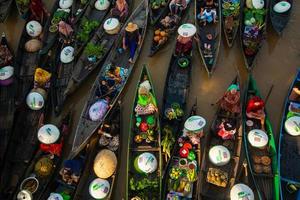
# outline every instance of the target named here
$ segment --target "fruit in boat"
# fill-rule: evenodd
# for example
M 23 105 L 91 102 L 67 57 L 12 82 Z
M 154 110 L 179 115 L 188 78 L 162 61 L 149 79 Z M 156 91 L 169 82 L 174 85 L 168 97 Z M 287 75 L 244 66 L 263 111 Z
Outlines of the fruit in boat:
M 155 36 L 154 39 L 155 42 L 159 42 L 160 40 L 160 36 Z
M 156 30 L 155 31 L 155 35 L 160 35 L 160 30 L 158 29 Z

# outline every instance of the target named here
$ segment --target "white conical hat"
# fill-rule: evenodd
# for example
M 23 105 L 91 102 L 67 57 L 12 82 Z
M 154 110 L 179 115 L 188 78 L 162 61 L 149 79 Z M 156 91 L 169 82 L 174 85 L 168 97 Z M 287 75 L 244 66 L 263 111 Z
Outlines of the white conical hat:
M 61 194 L 57 193 L 50 193 L 50 195 L 47 200 L 63 200 L 63 198 Z
M 107 0 L 96 0 L 95 5 L 95 7 L 96 9 L 101 11 L 104 10 L 108 9 L 109 5 L 110 7 L 110 2 Z
M 55 143 L 58 139 L 60 135 L 60 131 L 59 130 L 55 125 L 51 124 L 45 124 L 45 125 L 41 127 L 38 131 L 38 138 L 41 143 L 47 144 L 51 144 Z
M 94 171 L 97 176 L 104 179 L 108 178 L 115 172 L 117 165 L 117 158 L 114 152 L 111 151 L 107 149 L 104 149 L 99 152 L 95 158 L 94 163 Z
M 178 29 L 178 34 L 183 37 L 189 37 L 193 36 L 196 32 L 197 29 L 196 28 L 193 24 L 187 23 L 186 24 L 182 24 Z
M 73 0 L 60 0 L 59 3 L 59 7 L 63 9 L 67 9 L 71 7 L 73 3 Z
M 241 200 L 243 199 L 254 200 L 254 194 L 252 190 L 249 186 L 248 186 L 244 184 L 240 183 L 235 185 L 231 188 L 230 195 L 230 199 L 233 200 Z
M 96 178 L 90 183 L 89 188 L 89 192 L 92 197 L 96 199 L 103 199 L 107 197 L 109 193 L 110 189 L 110 184 L 107 180 L 99 178 Z
M 300 117 L 298 116 L 294 116 L 289 118 L 285 121 L 284 127 L 285 125 L 285 129 L 287 133 L 293 136 L 297 136 L 300 135 L 300 129 L 299 125 L 300 121 Z
M 263 130 L 259 129 L 255 129 L 251 130 L 248 134 L 248 140 L 250 144 L 254 147 L 261 148 L 267 145 L 268 143 L 268 136 Z
M 39 110 L 43 108 L 44 104 L 44 99 L 42 95 L 40 93 L 36 92 L 30 92 L 27 96 L 26 100 L 26 104 L 28 105 L 30 109 L 35 110 Z
M 205 124 L 206 126 L 206 121 L 203 117 L 199 116 L 192 116 L 190 117 L 185 121 L 184 128 L 189 131 L 199 131 L 204 128 Z
M 264 4 L 265 4 L 264 0 L 252 0 L 253 7 L 256 9 L 260 9 L 264 8 Z
M 146 152 L 144 153 L 143 153 L 137 157 L 137 166 L 142 172 L 146 173 L 150 173 L 154 172 L 157 168 L 158 167 L 158 163 L 156 157 L 151 153 Z
M 291 8 L 291 4 L 287 1 L 281 1 L 277 3 L 276 3 L 273 8 L 274 11 L 278 13 L 282 13 L 286 12 Z
M 21 190 L 17 195 L 17 200 L 32 200 L 33 199 L 32 195 L 29 191 L 25 190 Z
M 107 31 L 113 30 L 118 27 L 120 22 L 119 21 L 117 18 L 110 18 L 106 20 L 103 26 L 105 27 L 103 28 Z
M 209 159 L 211 163 L 217 166 L 223 166 L 227 164 L 230 160 L 231 156 L 230 157 L 230 152 L 225 146 L 221 145 L 215 145 L 217 146 L 213 146 L 209 151 Z
M 0 68 L 0 80 L 6 80 L 12 77 L 14 73 L 14 68 L 11 66 L 7 66 Z
M 40 35 L 42 31 L 42 27 L 40 23 L 38 21 L 32 20 L 33 21 L 29 21 L 26 25 L 26 30 L 29 36 L 30 35 L 32 37 L 36 37 Z
M 71 46 L 67 46 L 63 48 L 60 55 L 60 59 L 62 63 L 69 63 L 73 61 L 74 59 L 74 48 Z

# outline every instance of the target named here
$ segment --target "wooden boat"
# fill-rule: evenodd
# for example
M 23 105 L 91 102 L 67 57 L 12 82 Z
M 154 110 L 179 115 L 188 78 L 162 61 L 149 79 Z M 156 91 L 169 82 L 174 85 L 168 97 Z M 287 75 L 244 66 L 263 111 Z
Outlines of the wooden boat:
M 216 1 L 214 6 L 211 10 L 216 12 L 216 22 L 209 23 L 200 21 L 197 16 L 200 14 L 201 9 L 206 9 L 201 7 L 201 6 L 206 1 L 202 0 L 195 0 L 195 22 L 197 29 L 197 34 L 199 39 L 197 42 L 198 49 L 200 53 L 204 66 L 209 76 L 211 76 L 215 68 L 217 61 L 221 40 L 221 5 L 220 0 Z M 205 48 L 206 44 L 212 46 L 209 48 Z M 206 38 L 210 36 L 211 37 L 210 41 L 208 38 Z M 206 25 L 203 24 L 206 23 Z
M 92 150 L 91 155 L 94 160 L 86 165 L 85 169 L 78 185 L 76 192 L 74 196 L 74 200 L 88 199 L 97 198 L 90 193 L 89 188 L 94 186 L 93 181 L 101 176 L 100 178 L 108 181 L 109 185 L 109 190 L 105 191 L 106 199 L 111 199 L 113 194 L 115 193 L 114 187 L 117 180 L 118 174 L 117 172 L 119 167 L 117 166 L 120 159 L 120 155 L 121 151 L 120 146 L 122 140 L 121 113 L 121 109 L 120 104 L 116 104 L 112 111 L 99 129 L 97 139 L 103 143 L 98 145 Z M 107 174 L 100 174 L 99 170 L 103 170 L 111 166 L 104 165 L 99 168 L 97 164 L 99 158 L 103 158 L 103 153 L 109 153 L 113 152 L 118 162 L 113 167 L 114 170 L 111 170 L 109 175 Z
M 36 135 L 38 128 L 42 125 L 44 120 L 44 116 L 41 111 L 32 111 L 28 108 L 24 106 L 24 108 L 20 109 L 16 112 L 16 118 L 14 122 L 14 126 L 12 134 L 8 146 L 5 156 L 5 162 L 2 169 L 0 192 L 0 196 L 4 199 L 12 199 L 15 192 L 16 192 L 18 183 L 29 164 L 33 156 L 37 149 L 36 145 L 38 142 Z
M 190 139 L 185 135 L 184 130 L 178 130 L 177 135 L 175 147 L 170 160 L 167 165 L 165 174 L 163 178 L 163 190 L 162 199 L 165 199 L 178 197 L 186 199 L 197 199 L 199 193 L 199 189 L 197 186 L 198 182 L 197 177 L 197 172 L 200 168 L 201 152 L 201 144 L 192 145 Z M 180 154 L 181 147 L 183 142 L 188 144 L 192 146 L 192 150 L 195 156 L 194 160 L 192 162 L 195 168 L 194 174 L 194 178 L 189 179 L 186 175 L 183 175 L 186 171 L 179 166 L 180 161 L 185 161 Z M 197 115 L 197 98 L 196 102 L 193 106 L 189 115 L 191 117 Z M 189 185 L 191 189 L 189 192 L 183 192 L 181 186 L 181 182 L 185 182 L 185 186 Z M 183 172 L 182 176 L 172 176 L 179 172 Z M 197 120 L 195 117 L 193 120 Z M 188 118 L 191 119 L 193 118 Z
M 70 112 L 62 119 L 59 127 L 61 136 L 56 144 L 60 144 L 62 145 L 60 150 L 54 148 L 49 145 L 40 145 L 39 149 L 34 156 L 22 179 L 20 180 L 19 187 L 20 188 L 16 194 L 15 193 L 15 198 L 21 195 L 23 189 L 30 190 L 30 188 L 25 188 L 29 181 L 30 180 L 34 180 L 38 183 L 35 189 L 33 185 L 32 192 L 33 199 L 40 199 L 43 193 L 46 189 L 52 177 L 55 173 L 57 171 L 56 167 L 60 165 L 62 160 L 62 155 L 65 150 L 65 143 L 66 143 L 70 133 L 71 119 L 71 112 Z
M 105 60 L 111 49 L 114 44 L 115 40 L 118 38 L 118 34 L 110 34 L 106 33 L 103 26 L 106 20 L 111 19 L 111 16 L 107 16 L 101 25 L 97 30 L 94 35 L 88 43 L 92 45 L 97 45 L 102 46 L 103 50 L 102 54 L 98 57 L 96 61 L 90 61 L 88 56 L 85 52 L 88 46 L 84 48 L 84 52 L 79 56 L 75 65 L 69 70 L 73 73 L 67 73 L 64 79 L 64 87 L 57 96 L 57 103 L 54 104 L 54 107 L 57 112 L 59 112 L 66 99 L 68 95 L 72 94 L 94 71 L 98 67 L 102 65 Z M 126 1 L 129 6 L 133 3 L 129 0 Z
M 101 25 L 105 18 L 109 13 L 111 5 L 106 9 L 104 10 L 97 10 L 95 7 L 95 2 L 98 0 L 90 0 L 89 4 L 84 13 L 83 14 L 82 18 L 79 23 L 79 25 L 75 30 L 76 45 L 75 48 L 75 56 L 79 56 L 83 49 L 94 34 L 97 29 Z M 88 31 L 86 26 L 88 26 L 92 27 Z M 87 32 L 89 33 L 87 35 L 86 31 Z M 92 26 L 92 22 L 94 25 Z
M 222 15 L 222 20 L 224 35 L 228 46 L 231 47 L 232 47 L 238 31 L 239 30 L 240 20 L 240 13 L 243 12 L 243 5 L 242 5 L 240 0 L 234 3 L 229 3 L 224 0 L 221 1 L 222 5 L 221 7 Z M 232 11 L 231 8 L 234 8 Z
M 176 56 L 174 53 L 171 58 L 166 79 L 165 83 L 163 99 L 163 104 L 161 112 L 160 119 L 162 131 L 162 146 L 166 145 L 168 148 L 162 150 L 163 160 L 163 167 L 162 174 L 164 175 L 165 168 L 172 153 L 176 138 L 177 138 L 179 133 L 182 128 L 184 120 L 183 116 L 186 110 L 186 106 L 189 93 L 190 84 L 192 68 L 192 60 L 191 56 Z M 185 58 L 188 62 L 188 66 L 182 68 L 179 64 L 180 60 L 184 60 Z
M 13 130 L 11 137 L 5 156 L 5 162 L 1 179 L 1 187 L 2 195 L 7 199 L 11 199 L 16 191 L 17 189 L 18 183 L 23 176 L 38 149 L 39 143 L 36 134 L 41 124 L 44 114 L 48 112 L 47 99 L 49 91 L 49 84 L 51 80 L 49 72 L 52 72 L 52 69 L 55 70 L 55 65 L 54 61 L 56 57 L 55 49 L 51 49 L 52 54 L 49 53 L 45 60 L 40 60 L 39 64 L 40 68 L 32 69 L 32 75 L 24 77 L 28 82 L 26 86 L 27 91 L 23 94 L 26 99 L 21 102 L 16 112 Z M 29 88 L 29 81 L 31 85 Z M 29 79 L 31 76 L 32 80 Z
M 99 137 L 97 135 L 94 137 L 92 137 L 88 144 L 73 158 L 69 158 L 64 160 L 62 166 L 60 166 L 60 168 L 59 173 L 54 174 L 53 178 L 52 179 L 43 193 L 41 199 L 48 199 L 50 195 L 55 195 L 54 198 L 58 198 L 56 195 L 63 195 L 64 197 L 65 198 L 74 199 L 74 195 L 81 178 L 83 176 L 83 172 L 88 164 L 92 162 L 94 158 L 92 153 L 97 146 Z M 63 166 L 68 166 L 68 167 L 73 164 L 73 166 L 75 162 L 76 164 L 76 172 L 73 172 Z M 76 180 L 67 175 L 70 173 L 74 173 L 72 175 L 77 177 Z M 61 175 L 64 174 L 66 175 Z
M 13 0 L 2 0 L 0 3 L 0 23 L 6 22 L 5 21 L 9 14 L 11 9 L 11 7 Z
M 280 172 L 281 188 L 280 186 L 281 195 L 281 199 L 287 199 L 287 200 L 299 198 L 300 178 L 300 171 L 298 167 L 299 160 L 300 158 L 298 153 L 299 146 L 298 146 L 300 139 L 297 134 L 298 130 L 297 127 L 298 127 L 297 123 L 299 116 L 299 112 L 297 109 L 300 104 L 299 100 L 293 91 L 294 88 L 298 88 L 299 84 L 300 71 L 298 71 L 294 80 L 291 85 L 286 98 L 284 106 L 284 111 L 282 117 L 279 141 L 278 157 L 279 161 L 278 164 Z
M 26 33 L 26 24 L 30 21 L 26 21 L 28 22 L 24 25 L 24 28 L 21 36 L 19 42 L 19 44 L 16 56 L 16 75 L 18 79 L 18 85 L 16 93 L 16 104 L 19 105 L 25 100 L 26 96 L 31 88 L 32 87 L 34 78 L 33 78 L 35 70 L 39 63 L 39 51 L 29 52 L 25 49 L 25 45 L 29 40 L 34 39 Z M 45 24 L 40 22 L 43 28 L 44 26 L 45 28 Z M 42 30 L 45 31 L 45 29 Z
M 287 25 L 291 16 L 292 9 L 293 5 L 293 0 L 288 0 L 287 2 L 291 4 L 291 8 L 287 11 L 283 13 L 278 13 L 273 10 L 274 6 L 279 2 L 281 2 L 278 0 L 271 0 L 270 5 L 270 18 L 273 28 L 277 33 L 277 34 L 281 35 L 282 32 Z
M 206 134 L 204 154 L 203 155 L 201 167 L 199 184 L 200 188 L 200 192 L 199 197 L 217 199 L 230 199 L 230 190 L 235 182 L 239 165 L 242 143 L 241 104 L 238 104 L 239 100 L 237 102 L 237 106 L 239 106 L 239 113 L 226 110 L 221 107 L 224 96 L 219 102 L 218 108 L 211 126 L 210 133 Z M 240 88 L 240 82 L 237 76 L 228 88 L 226 92 L 233 86 Z M 214 177 L 213 173 L 219 173 L 220 177 Z M 229 129 L 224 129 L 228 125 Z M 219 179 L 219 182 L 215 181 Z M 219 152 L 219 156 L 217 152 Z
M 253 37 L 250 33 L 244 33 L 246 27 L 245 24 L 245 10 L 244 8 L 244 12 L 241 13 L 241 22 L 242 22 L 240 26 L 240 39 L 242 46 L 242 50 L 245 63 L 246 67 L 248 70 L 252 70 L 253 66 L 255 63 L 255 59 L 261 47 L 266 35 L 267 22 L 267 18 L 268 18 L 266 14 L 267 10 L 269 7 L 269 0 L 265 0 L 264 3 L 264 8 L 263 8 L 265 12 L 263 16 L 263 21 L 260 27 L 257 37 Z M 247 48 L 246 44 L 249 44 L 251 48 Z M 244 0 L 244 4 L 246 8 L 247 6 L 245 2 L 247 1 L 245 0 Z M 252 9 L 248 9 L 248 11 L 250 10 Z
M 0 63 L 0 69 L 1 76 L 0 85 L 0 139 L 1 137 L 0 146 L 0 171 L 3 164 L 4 157 L 5 153 L 12 130 L 13 124 L 14 115 L 15 107 L 14 97 L 15 95 L 14 90 L 16 86 L 16 80 L 14 76 L 6 78 L 5 80 L 2 80 L 6 75 L 8 71 L 8 74 L 10 69 L 14 70 L 15 65 L 14 64 L 14 55 L 13 51 L 9 45 L 6 36 L 3 32 L 0 43 L 0 47 L 9 52 L 9 55 L 0 56 L 0 60 L 5 61 Z M 5 67 L 7 66 L 12 66 L 9 68 Z M 8 57 L 13 56 L 10 58 Z
M 136 61 L 140 53 L 147 27 L 148 11 L 148 1 L 144 0 L 140 4 L 129 18 L 123 27 L 117 39 L 97 77 L 91 90 L 90 95 L 83 109 L 77 126 L 71 154 L 76 155 L 86 144 L 91 135 L 93 134 L 102 123 L 113 106 L 116 102 L 124 87 L 130 75 Z M 140 35 L 142 40 L 140 45 L 137 49 L 132 63 L 128 63 L 129 54 L 128 50 L 121 52 L 119 47 L 122 46 L 122 42 L 125 28 L 130 21 L 137 24 L 139 28 Z M 120 70 L 120 75 L 116 75 L 119 77 L 119 83 L 115 84 L 110 92 L 106 92 L 100 88 L 103 81 L 109 81 L 113 80 L 108 77 L 109 73 L 112 69 Z M 110 105 L 108 109 L 104 109 L 105 112 L 100 115 L 99 114 L 100 118 L 92 120 L 89 114 L 89 110 L 94 115 L 99 111 L 93 108 L 99 104 L 103 105 L 108 103 Z M 107 103 L 107 97 L 110 99 Z
M 248 78 L 248 83 L 245 94 L 243 110 L 243 120 L 244 142 L 245 149 L 247 158 L 249 165 L 250 171 L 254 179 L 254 181 L 257 186 L 260 199 L 266 199 L 279 200 L 279 173 L 277 159 L 276 147 L 271 125 L 267 114 L 265 110 L 265 119 L 263 123 L 259 120 L 252 118 L 248 118 L 246 115 L 246 109 L 249 99 L 253 96 L 257 96 L 261 98 L 261 96 L 258 90 L 256 83 L 251 74 L 250 74 Z M 268 141 L 266 148 L 256 148 L 252 146 L 249 141 L 248 136 L 250 138 L 252 134 L 249 136 L 250 132 L 255 133 L 253 138 L 258 142 L 264 141 Z M 261 134 L 261 130 L 267 134 L 267 140 L 262 139 L 264 134 Z M 262 164 L 266 167 L 261 171 Z M 259 160 L 261 162 L 259 165 Z
M 185 15 L 185 13 L 188 13 L 188 8 L 189 10 L 190 2 L 187 6 L 187 8 L 183 11 L 181 15 L 177 16 L 179 15 L 174 16 L 169 13 L 169 9 L 166 9 L 165 11 L 153 26 L 154 26 L 152 37 L 153 39 L 151 44 L 149 56 L 152 56 L 165 46 L 169 39 L 177 30 L 180 24 L 182 19 Z M 168 16 L 172 18 L 174 18 L 175 17 L 177 21 L 172 27 L 166 28 L 161 22 L 161 20 Z M 157 41 L 155 41 L 155 36 L 159 36 L 154 33 L 157 31 L 159 31 L 160 33 L 159 37 L 163 37 L 162 38 L 161 42 Z M 160 32 L 164 32 L 164 34 L 162 36 Z
M 151 25 L 153 25 L 157 23 L 157 22 L 161 17 L 163 15 L 169 11 L 169 4 L 170 0 L 156 1 L 158 0 L 149 0 L 149 7 L 150 5 L 149 11 L 150 21 Z
M 159 115 L 156 103 L 156 99 L 150 75 L 146 66 L 143 67 L 136 90 L 136 94 L 132 109 L 130 125 L 130 132 L 128 143 L 127 173 L 126 180 L 127 184 L 125 198 L 126 199 L 138 198 L 143 199 L 147 198 L 152 199 L 161 199 L 161 193 L 162 182 L 161 169 L 161 133 L 159 119 Z M 145 105 L 141 103 L 140 99 L 141 93 L 147 96 L 147 102 Z

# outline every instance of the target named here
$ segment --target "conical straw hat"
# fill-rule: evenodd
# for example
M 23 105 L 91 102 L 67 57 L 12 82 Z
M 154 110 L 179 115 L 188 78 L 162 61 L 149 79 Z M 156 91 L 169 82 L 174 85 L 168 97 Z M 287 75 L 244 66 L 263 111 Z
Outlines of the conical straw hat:
M 95 158 L 94 163 L 94 171 L 96 175 L 100 178 L 105 179 L 109 177 L 115 172 L 117 164 L 117 158 L 115 154 L 112 151 L 105 149 L 99 152 Z

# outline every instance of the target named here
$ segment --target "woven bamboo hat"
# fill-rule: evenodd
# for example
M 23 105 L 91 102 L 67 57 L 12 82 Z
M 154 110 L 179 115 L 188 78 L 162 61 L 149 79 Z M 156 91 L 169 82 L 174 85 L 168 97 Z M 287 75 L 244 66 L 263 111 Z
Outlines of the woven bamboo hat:
M 115 154 L 111 151 L 107 149 L 104 149 L 99 152 L 95 158 L 94 163 L 94 171 L 96 175 L 100 178 L 105 179 L 109 177 L 115 172 L 117 164 L 117 158 Z

